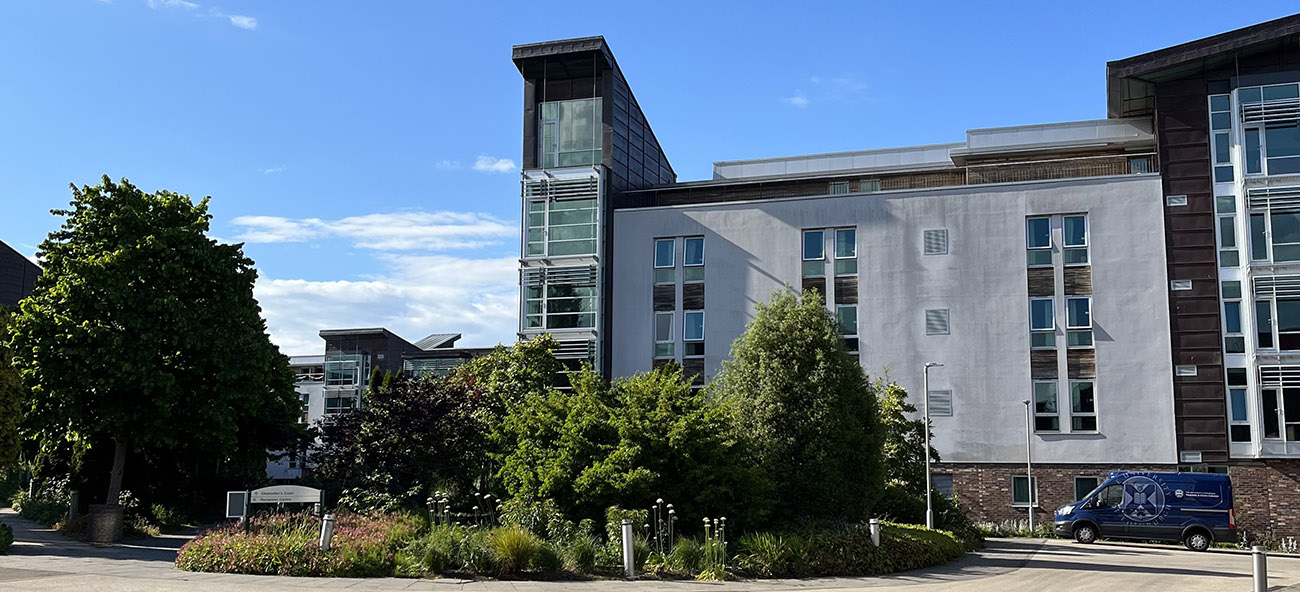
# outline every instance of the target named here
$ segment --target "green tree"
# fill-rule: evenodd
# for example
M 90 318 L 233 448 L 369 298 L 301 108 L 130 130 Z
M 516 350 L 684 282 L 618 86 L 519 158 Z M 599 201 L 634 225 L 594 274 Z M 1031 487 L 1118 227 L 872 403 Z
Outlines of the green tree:
M 7 345 L 10 331 L 14 321 L 14 312 L 0 306 L 0 471 L 18 463 L 21 441 L 19 430 L 20 423 L 23 416 L 23 406 L 27 399 L 27 392 L 21 382 L 21 377 L 13 365 L 12 353 Z
M 882 452 L 884 465 L 884 476 L 886 483 L 902 487 L 908 494 L 920 496 L 925 494 L 925 460 L 923 454 L 925 447 L 925 424 L 923 418 L 909 419 L 908 415 L 917 414 L 917 408 L 907 401 L 908 392 L 896 383 L 877 379 L 873 387 L 879 395 L 879 411 L 881 432 L 883 436 Z M 941 458 L 932 446 L 929 451 L 932 462 L 938 462 Z
M 300 405 L 286 358 L 270 342 L 252 290 L 257 273 L 239 245 L 221 244 L 205 236 L 209 229 L 208 198 L 194 204 L 188 196 L 163 190 L 147 194 L 125 180 L 115 183 L 105 175 L 100 186 L 74 188 L 70 209 L 53 211 L 66 219 L 38 248 L 46 266 L 31 297 L 23 301 L 12 339 L 15 363 L 33 392 L 28 423 L 45 440 L 78 437 L 96 446 L 111 444 L 113 451 L 105 502 L 116 505 L 129 452 L 152 452 L 149 458 L 183 454 L 192 463 L 205 463 L 251 477 L 263 470 L 268 450 L 295 436 Z M 171 475 L 173 489 L 186 486 Z
M 759 303 L 754 319 L 732 346 L 731 359 L 725 362 L 713 387 L 733 416 L 754 463 L 771 485 L 774 519 L 782 522 L 799 517 L 836 520 L 858 520 L 866 518 L 882 490 L 881 440 L 875 392 L 855 358 L 847 352 L 833 316 L 825 310 L 821 294 L 806 290 L 801 297 L 788 288 L 775 293 L 767 303 Z

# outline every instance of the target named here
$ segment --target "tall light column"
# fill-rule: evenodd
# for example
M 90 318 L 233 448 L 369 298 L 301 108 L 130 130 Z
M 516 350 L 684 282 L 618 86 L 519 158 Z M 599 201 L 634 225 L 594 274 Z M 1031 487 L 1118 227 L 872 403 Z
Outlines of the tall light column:
M 1034 531 L 1034 516 L 1035 490 L 1032 477 L 1032 466 L 1031 443 L 1032 431 L 1030 401 L 1024 400 L 1026 424 L 1026 449 L 1027 467 L 1028 509 L 1028 526 L 1031 533 Z
M 926 509 L 926 529 L 934 528 L 931 494 L 930 439 L 930 422 L 928 406 L 928 370 L 932 367 L 940 367 L 944 365 L 936 362 L 927 362 L 923 369 L 923 394 L 924 441 L 925 481 Z

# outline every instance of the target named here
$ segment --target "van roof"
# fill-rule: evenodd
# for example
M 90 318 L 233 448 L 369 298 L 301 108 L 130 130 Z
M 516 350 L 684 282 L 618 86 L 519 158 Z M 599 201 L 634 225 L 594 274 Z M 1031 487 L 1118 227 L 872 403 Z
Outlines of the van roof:
M 1180 472 L 1129 471 L 1110 471 L 1107 477 L 1109 479 L 1115 479 L 1127 476 L 1145 476 L 1155 478 L 1188 480 L 1203 481 L 1230 481 L 1229 475 L 1218 473 Z

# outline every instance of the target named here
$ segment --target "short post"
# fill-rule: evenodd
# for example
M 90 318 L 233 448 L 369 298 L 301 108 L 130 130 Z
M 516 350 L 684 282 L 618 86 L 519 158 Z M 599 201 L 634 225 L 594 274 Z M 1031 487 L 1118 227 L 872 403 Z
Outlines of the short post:
M 251 515 L 250 511 L 251 499 L 251 490 L 246 490 L 244 497 L 243 515 L 244 527 L 244 534 L 250 534 L 250 529 Z
M 322 519 L 321 531 L 319 541 L 319 548 L 323 551 L 329 551 L 334 527 L 335 518 L 333 514 L 326 514 Z
M 875 518 L 869 519 L 869 528 L 871 541 L 874 547 L 880 547 L 880 527 L 879 520 Z
M 622 540 L 623 558 L 625 577 L 630 579 L 635 577 L 634 549 L 632 524 L 631 520 L 626 518 L 622 520 Z
M 1267 565 L 1267 555 L 1265 547 L 1256 545 L 1251 547 L 1251 552 L 1253 560 L 1253 590 L 1256 592 L 1267 592 L 1268 588 Z
M 67 517 L 69 522 L 76 518 L 77 514 L 77 509 L 79 505 L 79 490 L 70 490 L 70 499 Z

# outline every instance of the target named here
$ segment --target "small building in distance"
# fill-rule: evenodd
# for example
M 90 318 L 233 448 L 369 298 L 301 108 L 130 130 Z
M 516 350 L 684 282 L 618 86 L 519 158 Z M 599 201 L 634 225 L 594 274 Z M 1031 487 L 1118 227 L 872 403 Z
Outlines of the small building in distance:
M 16 307 L 19 301 L 31 294 L 34 288 L 35 281 L 42 269 L 26 257 L 0 240 L 0 307 Z

